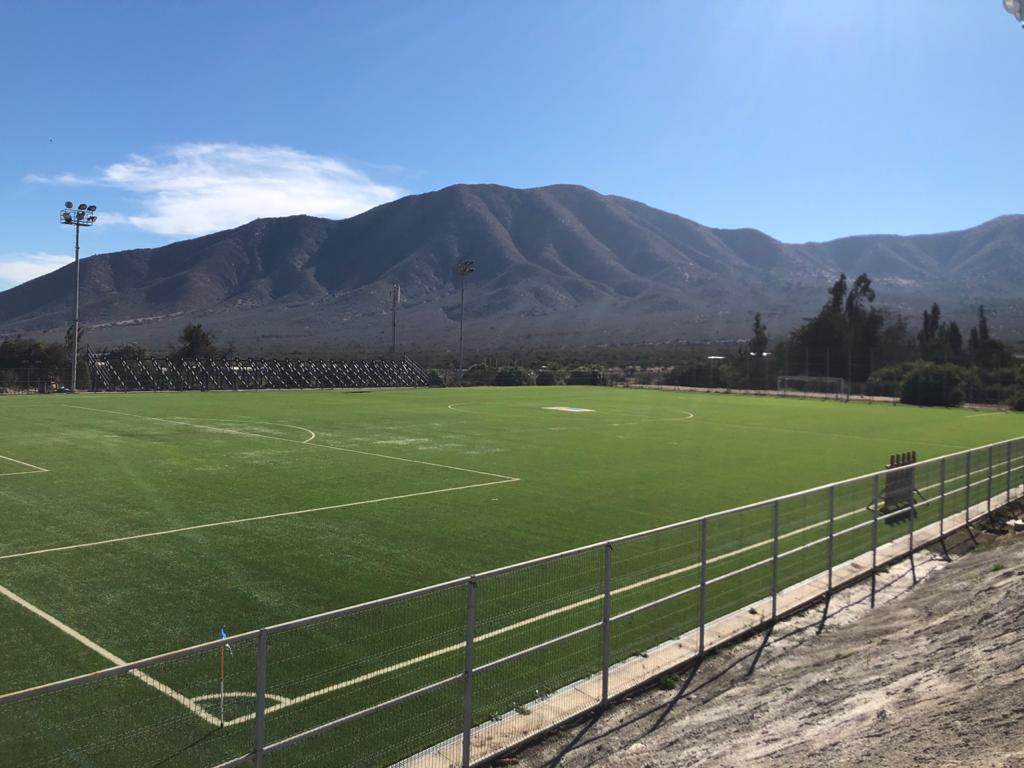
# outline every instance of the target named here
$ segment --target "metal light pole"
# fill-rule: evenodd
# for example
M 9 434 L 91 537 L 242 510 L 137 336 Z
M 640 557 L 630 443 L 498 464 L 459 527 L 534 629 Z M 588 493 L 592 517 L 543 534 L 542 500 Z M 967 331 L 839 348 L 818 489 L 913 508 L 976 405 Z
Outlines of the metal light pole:
M 393 285 L 392 324 L 392 335 L 391 354 L 395 356 L 397 347 L 397 312 L 400 301 L 400 285 L 396 283 Z
M 80 245 L 80 228 L 84 226 L 92 226 L 97 220 L 95 213 L 96 205 L 79 204 L 76 211 L 71 201 L 67 201 L 63 210 L 59 211 L 61 223 L 75 227 L 75 294 L 72 363 L 71 392 L 77 393 L 77 373 L 79 330 L 80 261 L 79 255 Z
M 465 260 L 460 262 L 456 266 L 456 270 L 461 279 L 460 294 L 460 312 L 459 345 L 459 359 L 458 386 L 462 387 L 463 377 L 463 333 L 465 280 L 467 275 L 471 274 L 474 270 L 474 262 L 470 260 Z

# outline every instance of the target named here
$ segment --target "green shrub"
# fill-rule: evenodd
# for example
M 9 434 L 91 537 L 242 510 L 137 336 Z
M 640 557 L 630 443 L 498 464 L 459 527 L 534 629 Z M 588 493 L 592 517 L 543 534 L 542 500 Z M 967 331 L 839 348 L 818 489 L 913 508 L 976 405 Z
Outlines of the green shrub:
M 873 372 L 865 384 L 863 393 L 873 396 L 900 397 L 903 381 L 914 367 L 914 363 L 902 363 L 881 368 Z
M 491 384 L 493 379 L 493 372 L 488 366 L 478 363 L 471 366 L 464 370 L 463 377 L 463 385 L 468 386 L 483 386 Z
M 536 384 L 542 386 L 549 386 L 557 384 L 557 381 L 554 372 L 546 369 L 545 369 L 538 372 L 536 376 Z
M 499 369 L 496 373 L 493 380 L 493 384 L 497 386 L 521 386 L 528 383 L 529 377 L 527 372 L 523 368 L 512 366 L 507 366 Z
M 604 384 L 604 375 L 600 370 L 592 368 L 577 368 L 570 372 L 566 380 L 566 384 L 571 385 L 600 385 Z
M 952 364 L 923 363 L 916 363 L 903 380 L 900 395 L 900 401 L 907 404 L 930 406 L 958 406 L 964 401 L 963 372 L 959 367 Z

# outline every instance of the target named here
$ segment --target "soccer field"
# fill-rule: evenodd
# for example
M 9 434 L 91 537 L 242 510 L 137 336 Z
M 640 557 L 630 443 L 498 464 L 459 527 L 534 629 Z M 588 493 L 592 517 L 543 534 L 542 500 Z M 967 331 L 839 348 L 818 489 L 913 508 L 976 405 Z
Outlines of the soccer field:
M 870 404 L 619 389 L 563 387 L 359 392 L 330 391 L 95 395 L 0 398 L 0 627 L 0 694 L 217 638 L 221 625 L 234 634 L 880 469 L 891 453 L 916 449 L 921 459 L 1018 436 L 1024 424 L 1017 414 Z

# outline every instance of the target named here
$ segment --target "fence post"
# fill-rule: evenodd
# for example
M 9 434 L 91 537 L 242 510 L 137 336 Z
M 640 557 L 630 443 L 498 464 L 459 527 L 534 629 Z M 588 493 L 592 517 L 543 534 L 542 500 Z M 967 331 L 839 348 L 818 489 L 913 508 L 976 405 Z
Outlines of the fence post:
M 878 509 L 879 487 L 879 477 L 876 473 L 873 478 L 872 505 L 872 516 L 871 539 L 872 554 L 871 575 L 871 589 L 870 604 L 873 609 L 875 606 L 876 584 L 877 574 L 877 550 L 878 528 Z
M 908 548 L 908 553 L 910 562 L 912 579 L 912 584 L 916 585 L 916 570 L 914 558 L 914 533 L 916 513 L 916 503 L 912 494 L 911 496 L 909 523 Z
M 940 543 L 945 557 L 948 561 L 949 557 L 944 536 L 945 500 L 946 463 L 945 457 L 941 457 L 939 465 L 939 513 Z
M 610 643 L 611 593 L 612 554 L 612 543 L 606 543 L 604 551 L 603 593 L 602 640 L 602 704 L 607 704 L 609 691 Z
M 778 580 L 779 544 L 780 512 L 779 501 L 775 500 L 772 505 L 772 557 L 771 580 L 772 606 L 772 620 L 776 620 L 777 612 Z
M 265 743 L 265 722 L 268 646 L 268 633 L 266 629 L 261 629 L 258 634 L 257 647 L 257 669 L 255 705 L 254 740 L 254 763 L 257 768 L 262 768 L 263 762 L 263 751 Z
M 471 759 L 471 736 L 473 724 L 473 677 L 475 626 L 476 598 L 476 577 L 471 577 L 467 582 L 467 621 L 465 651 L 463 721 L 462 768 L 469 768 Z
M 987 452 L 987 461 L 988 465 L 986 493 L 986 502 L 987 512 L 991 514 L 992 485 L 994 460 L 993 455 L 993 447 L 990 445 Z
M 1006 503 L 1009 504 L 1011 497 L 1011 493 L 1012 485 L 1011 481 L 1012 475 L 1012 440 L 1006 442 L 1007 450 L 1007 458 L 1006 462 L 1007 472 L 1006 495 Z
M 700 525 L 700 581 L 698 601 L 698 619 L 699 625 L 698 654 L 703 656 L 705 648 L 705 625 L 706 603 L 707 565 L 707 518 L 702 518 Z
M 833 587 L 834 544 L 835 497 L 835 485 L 829 487 L 828 516 L 828 549 L 827 553 L 828 561 L 828 588 L 830 594 Z
M 965 474 L 966 478 L 965 495 L 965 526 L 973 544 L 977 543 L 975 535 L 971 526 L 971 518 L 970 514 L 971 502 L 971 491 L 972 481 L 971 458 L 972 454 L 969 449 L 966 454 Z
M 819 634 L 823 631 L 827 618 L 829 610 L 833 587 L 834 538 L 835 492 L 835 485 L 829 486 L 828 507 L 828 532 L 827 547 L 828 581 L 827 589 L 821 621 L 816 632 Z

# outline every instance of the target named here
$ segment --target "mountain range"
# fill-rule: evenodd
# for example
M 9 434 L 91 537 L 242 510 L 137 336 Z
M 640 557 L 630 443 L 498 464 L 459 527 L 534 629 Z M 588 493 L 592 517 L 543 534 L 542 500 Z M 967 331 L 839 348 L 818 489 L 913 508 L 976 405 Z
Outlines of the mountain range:
M 545 348 L 624 343 L 697 342 L 745 338 L 755 311 L 761 311 L 771 333 L 780 334 L 821 307 L 827 286 L 841 271 L 853 276 L 865 271 L 873 278 L 879 303 L 898 313 L 916 314 L 937 300 L 947 315 L 970 322 L 979 303 L 989 307 L 994 332 L 1012 340 L 1024 334 L 1024 306 L 1019 298 L 1024 269 L 1024 215 L 1004 216 L 966 230 L 918 236 L 868 235 L 817 243 L 786 244 L 754 229 L 718 229 L 623 198 L 567 184 L 520 190 L 496 185 L 460 185 L 406 197 L 343 220 L 298 216 L 259 219 L 233 229 L 159 247 L 96 255 L 81 262 L 81 315 L 93 348 L 133 341 L 154 349 L 168 349 L 185 322 L 199 322 L 240 351 L 255 354 L 384 352 L 391 343 L 391 285 L 400 283 L 399 348 L 407 351 L 452 349 L 457 342 L 460 299 L 456 262 L 472 259 L 476 270 L 466 279 L 465 318 L 467 349 Z M 70 265 L 0 293 L 0 333 L 62 338 L 71 314 L 74 274 Z

